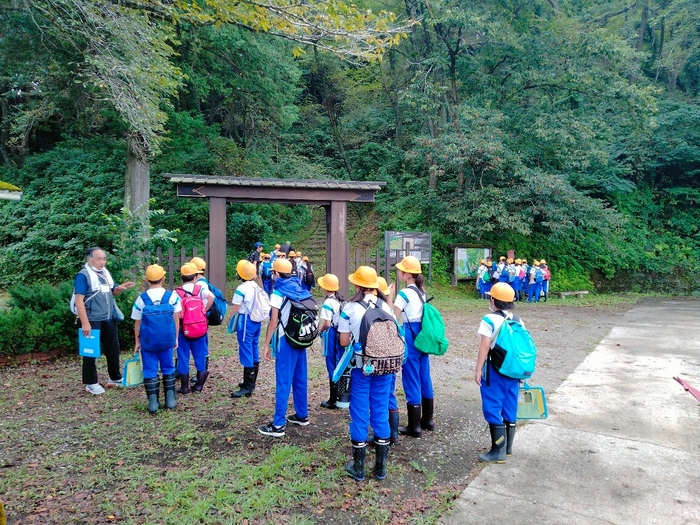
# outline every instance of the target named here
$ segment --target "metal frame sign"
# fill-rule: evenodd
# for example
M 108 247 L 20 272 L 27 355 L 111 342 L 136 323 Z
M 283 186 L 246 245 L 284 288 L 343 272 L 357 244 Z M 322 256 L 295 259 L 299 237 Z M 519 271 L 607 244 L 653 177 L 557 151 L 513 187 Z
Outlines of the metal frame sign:
M 468 280 L 477 278 L 477 271 L 480 259 L 484 259 L 491 256 L 492 252 L 492 248 L 463 245 L 458 245 L 454 247 L 454 261 L 453 284 L 460 280 Z
M 409 255 L 418 258 L 422 264 L 428 265 L 429 269 L 428 274 L 428 280 L 430 281 L 432 277 L 432 234 L 420 232 L 407 232 L 385 231 L 384 236 L 385 252 L 388 265 L 393 265 L 401 261 L 404 257 Z

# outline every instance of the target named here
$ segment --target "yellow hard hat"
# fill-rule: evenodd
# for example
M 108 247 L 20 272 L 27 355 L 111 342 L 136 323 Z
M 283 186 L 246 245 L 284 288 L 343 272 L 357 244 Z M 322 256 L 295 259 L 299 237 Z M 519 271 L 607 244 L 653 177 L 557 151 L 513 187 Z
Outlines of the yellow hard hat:
M 504 256 L 500 256 L 499 258 L 499 262 L 506 259 L 506 257 Z
M 317 282 L 320 288 L 329 291 L 337 291 L 339 288 L 339 281 L 337 277 L 333 274 L 328 273 L 318 278 Z
M 251 262 L 246 259 L 238 261 L 236 268 L 237 274 L 243 279 L 248 281 L 253 280 L 256 276 L 256 266 Z
M 273 270 L 279 273 L 285 273 L 287 274 L 292 272 L 292 263 L 288 260 L 284 258 L 278 258 L 273 262 Z
M 382 276 L 378 277 L 379 288 L 378 288 L 382 293 L 387 294 L 389 293 L 389 287 L 386 281 Z
M 396 264 L 396 268 L 407 273 L 416 274 L 422 274 L 420 260 L 413 256 L 405 256 L 402 261 Z
M 493 265 L 494 264 L 490 261 L 488 261 L 487 263 L 486 261 L 486 266 L 488 267 L 492 267 Z
M 540 264 L 540 262 L 536 260 L 533 260 L 533 265 L 535 266 L 539 266 Z
M 513 263 L 513 259 L 512 258 L 508 258 L 506 261 L 507 264 L 511 264 Z
M 195 275 L 199 273 L 199 272 L 195 264 L 189 263 L 186 264 L 181 266 L 181 267 L 180 271 L 181 275 L 186 276 Z
M 302 252 L 298 250 L 295 252 L 295 256 L 298 257 L 302 256 Z
M 527 260 L 526 258 L 522 258 L 521 262 L 524 263 L 528 262 L 527 261 Z
M 545 264 L 546 264 L 546 260 L 542 259 L 538 262 L 540 262 L 540 265 Z
M 278 258 L 286 258 L 286 254 L 284 252 L 278 251 L 276 254 Z
M 204 271 L 206 267 L 206 263 L 202 258 L 198 257 L 194 257 L 188 262 L 195 265 L 199 271 L 198 273 L 204 273 Z
M 279 245 L 281 244 L 275 244 L 274 246 L 276 250 L 279 250 L 281 246 Z
M 359 266 L 354 273 L 349 275 L 348 278 L 351 283 L 361 288 L 375 289 L 379 288 L 379 284 L 376 271 L 372 268 L 368 266 Z
M 289 251 L 289 257 L 296 257 L 296 252 L 292 250 L 293 251 Z
M 307 261 L 308 263 L 309 259 L 307 256 L 303 256 L 302 259 L 302 261 Z
M 508 283 L 502 282 L 494 284 L 489 293 L 492 298 L 508 303 L 513 302 L 515 297 L 515 293 L 512 287 Z
M 518 265 L 522 263 L 522 260 L 520 259 L 515 259 L 514 263 L 515 261 L 515 265 L 516 264 Z
M 480 259 L 480 264 L 485 265 L 486 261 L 485 259 Z
M 146 272 L 146 279 L 149 281 L 159 281 L 165 276 L 165 272 L 164 268 L 156 264 L 154 264 L 147 267 Z

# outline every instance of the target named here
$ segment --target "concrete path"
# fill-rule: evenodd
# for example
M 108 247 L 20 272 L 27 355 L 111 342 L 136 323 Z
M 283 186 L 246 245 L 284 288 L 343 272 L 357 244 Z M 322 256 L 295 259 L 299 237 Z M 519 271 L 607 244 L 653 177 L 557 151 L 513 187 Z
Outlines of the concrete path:
M 490 524 L 517 525 L 607 524 L 624 525 L 700 525 L 700 404 L 672 378 L 677 375 L 700 389 L 700 301 L 661 301 L 652 305 L 647 304 L 633 308 L 576 370 L 553 392 L 548 393 L 549 419 L 518 426 L 514 442 L 513 456 L 503 465 L 487 465 L 456 500 L 453 510 L 442 521 L 443 525 Z

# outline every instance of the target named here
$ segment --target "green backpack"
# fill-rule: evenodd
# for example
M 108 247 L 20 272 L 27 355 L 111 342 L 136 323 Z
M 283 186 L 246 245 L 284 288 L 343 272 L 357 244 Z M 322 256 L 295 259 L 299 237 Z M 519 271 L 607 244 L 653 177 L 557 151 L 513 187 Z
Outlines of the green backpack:
M 448 349 L 449 343 L 445 336 L 445 325 L 442 317 L 440 313 L 435 307 L 430 304 L 431 297 L 426 302 L 417 287 L 412 285 L 408 288 L 413 288 L 417 293 L 423 304 L 423 312 L 421 329 L 419 333 L 414 335 L 414 346 L 420 351 L 427 354 L 436 355 L 442 355 L 446 353 Z

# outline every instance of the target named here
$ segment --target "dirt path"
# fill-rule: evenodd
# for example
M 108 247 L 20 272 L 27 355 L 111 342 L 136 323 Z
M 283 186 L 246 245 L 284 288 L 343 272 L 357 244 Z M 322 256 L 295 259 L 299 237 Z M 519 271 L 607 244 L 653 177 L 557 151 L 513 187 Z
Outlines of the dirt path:
M 327 379 L 320 351 L 309 351 L 309 398 L 311 426 L 288 428 L 287 436 L 279 441 L 259 435 L 255 428 L 271 419 L 274 399 L 274 369 L 272 363 L 263 363 L 254 397 L 234 403 L 227 395 L 240 379 L 241 370 L 231 338 L 220 326 L 212 335 L 211 379 L 202 395 L 182 397 L 175 422 L 169 417 L 149 418 L 145 412 L 145 397 L 141 388 L 112 392 L 94 399 L 82 393 L 78 358 L 68 358 L 46 365 L 0 370 L 0 489 L 10 523 L 74 523 L 76 508 L 81 508 L 79 523 L 105 523 L 124 520 L 128 523 L 150 523 L 148 513 L 144 510 L 129 512 L 128 518 L 108 513 L 109 504 L 79 506 L 94 479 L 87 479 L 95 459 L 94 450 L 120 446 L 137 428 L 143 435 L 134 435 L 134 449 L 150 451 L 158 433 L 172 433 L 169 443 L 188 445 L 163 449 L 151 456 L 142 452 L 138 461 L 150 460 L 153 466 L 189 465 L 192 442 L 206 450 L 197 452 L 198 462 L 241 457 L 252 463 L 262 461 L 280 444 L 296 446 L 318 458 L 308 469 L 309 476 L 320 479 L 317 498 L 297 502 L 293 508 L 270 508 L 265 516 L 246 523 L 395 523 L 428 522 L 443 511 L 478 469 L 477 458 L 489 443 L 487 427 L 481 414 L 479 392 L 473 378 L 478 339 L 475 332 L 481 317 L 486 313 L 486 302 L 469 302 L 458 311 L 443 308 L 451 346 L 447 355 L 432 359 L 432 374 L 435 385 L 436 431 L 418 439 L 404 438 L 391 452 L 387 481 L 357 484 L 342 474 L 342 465 L 350 450 L 347 434 L 347 411 L 325 411 L 318 404 L 327 397 Z M 552 392 L 594 348 L 629 306 L 595 306 L 583 301 L 574 305 L 560 301 L 523 306 L 518 310 L 538 344 L 538 369 L 533 382 Z M 134 484 L 128 458 L 101 459 L 116 475 L 106 490 L 125 494 L 131 509 L 148 508 L 149 494 L 141 496 L 142 501 L 131 502 L 128 488 Z M 55 467 L 60 454 L 72 454 L 85 464 Z M 397 383 L 402 425 L 406 420 L 400 378 Z M 239 523 L 229 517 L 218 519 L 212 515 L 205 523 Z M 309 521 L 296 521 L 289 516 L 307 516 Z M 90 498 L 109 498 L 100 492 Z M 119 424 L 119 418 L 128 418 L 128 424 Z M 374 457 L 368 453 L 370 468 Z

